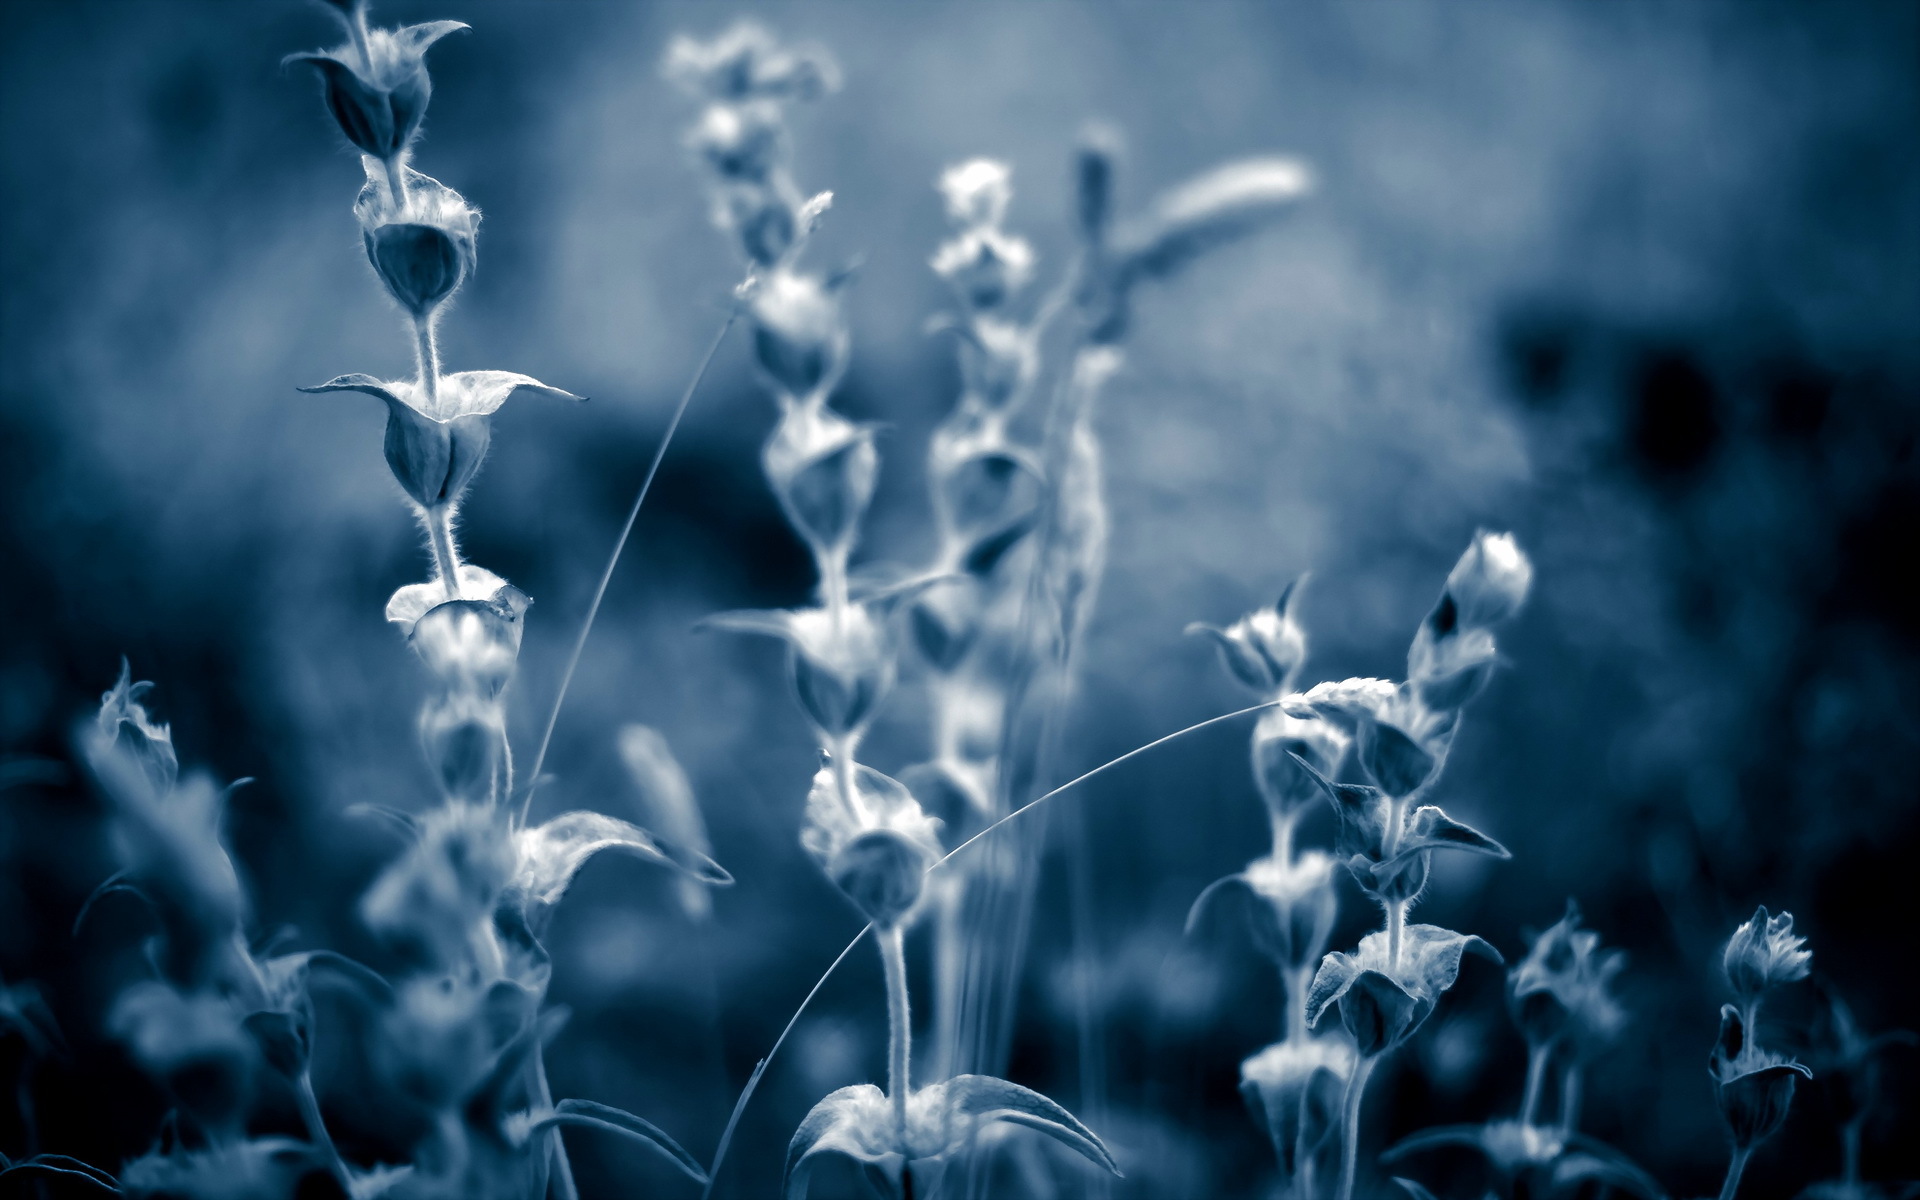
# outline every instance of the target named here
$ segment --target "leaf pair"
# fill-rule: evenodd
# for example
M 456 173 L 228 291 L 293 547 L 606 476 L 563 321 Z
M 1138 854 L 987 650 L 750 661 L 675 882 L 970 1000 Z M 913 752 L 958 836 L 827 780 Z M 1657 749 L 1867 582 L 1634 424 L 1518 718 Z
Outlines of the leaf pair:
M 1371 1057 L 1392 1050 L 1409 1039 L 1431 1014 L 1440 996 L 1456 982 L 1464 953 L 1470 950 L 1497 963 L 1504 961 L 1498 951 L 1483 939 L 1430 925 L 1415 924 L 1404 927 L 1396 957 L 1388 931 L 1377 931 L 1363 938 L 1356 953 L 1333 952 L 1325 957 L 1311 985 L 1307 1000 L 1307 1020 L 1316 1026 L 1329 1008 L 1338 1005 L 1343 1023 L 1363 1056 Z
M 1500 843 L 1468 825 L 1453 819 L 1437 806 L 1423 805 L 1409 810 L 1378 787 L 1333 782 L 1296 754 L 1292 761 L 1315 780 L 1334 807 L 1339 824 L 1335 853 L 1344 861 L 1360 886 L 1372 897 L 1383 902 L 1410 902 L 1425 885 L 1432 850 L 1448 849 L 1505 859 L 1512 856 Z
M 916 1090 L 907 1099 L 904 1126 L 887 1096 L 873 1084 L 843 1087 L 819 1101 L 802 1122 L 787 1150 L 786 1200 L 804 1200 L 817 1156 L 830 1153 L 841 1154 L 877 1172 L 899 1195 L 904 1174 L 912 1173 L 915 1195 L 928 1194 L 950 1160 L 969 1151 L 982 1128 L 1001 1122 L 1041 1131 L 1117 1177 L 1122 1173 L 1101 1139 L 1065 1109 L 1042 1094 L 1001 1079 L 975 1075 L 963 1075 Z

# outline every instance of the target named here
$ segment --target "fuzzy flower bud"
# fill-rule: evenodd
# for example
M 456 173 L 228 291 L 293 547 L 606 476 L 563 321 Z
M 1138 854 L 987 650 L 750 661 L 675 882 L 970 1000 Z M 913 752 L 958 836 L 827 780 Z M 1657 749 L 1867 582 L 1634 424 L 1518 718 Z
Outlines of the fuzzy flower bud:
M 1448 575 L 1446 593 L 1456 607 L 1458 624 L 1470 628 L 1486 627 L 1509 619 L 1522 607 L 1529 593 L 1533 576 L 1533 566 L 1511 533 L 1492 533 L 1482 529 Z
M 394 29 L 369 28 L 354 42 L 330 50 L 290 55 L 285 62 L 309 62 L 323 78 L 327 104 L 347 139 L 366 154 L 389 161 L 406 152 L 425 115 L 432 87 L 424 60 L 427 50 L 443 36 L 470 27 L 459 21 L 438 21 Z M 348 20 L 365 21 L 357 11 Z
M 447 689 L 491 700 L 497 697 L 514 674 L 523 631 L 523 614 L 531 602 L 519 589 L 505 584 L 486 600 L 456 600 L 442 603 L 427 611 L 414 625 L 408 640 L 429 670 Z
M 112 745 L 128 761 L 137 764 L 150 783 L 155 794 L 163 796 L 172 790 L 178 776 L 178 760 L 168 725 L 154 723 L 142 700 L 154 684 L 131 681 L 130 664 L 123 658 L 120 676 L 113 688 L 102 695 L 97 725 L 101 738 Z
M 895 671 L 895 637 L 893 623 L 896 607 L 919 594 L 918 588 L 838 609 L 758 610 L 719 614 L 703 623 L 711 628 L 775 636 L 788 643 L 792 683 L 801 708 L 826 741 L 862 731 L 893 682 Z
M 1627 965 L 1623 951 L 1601 949 L 1598 933 L 1580 928 L 1580 908 L 1571 898 L 1562 919 L 1532 940 L 1528 955 L 1509 971 L 1507 984 L 1508 1010 L 1530 1045 L 1542 1046 L 1568 1036 L 1578 1054 L 1587 1057 L 1614 1040 L 1625 1026 L 1628 1016 L 1609 992 L 1613 979 Z
M 472 272 L 476 259 L 476 237 L 480 214 L 455 191 L 410 168 L 404 168 L 405 198 L 395 198 L 386 169 L 371 155 L 362 161 L 368 178 L 354 205 L 369 260 L 392 297 L 415 319 L 425 319 L 456 290 Z
M 1289 584 L 1274 605 L 1253 611 L 1224 629 L 1198 622 L 1188 625 L 1187 634 L 1209 634 L 1221 651 L 1226 667 L 1240 682 L 1258 694 L 1269 696 L 1289 691 L 1294 678 L 1306 656 L 1306 636 L 1289 609 L 1298 584 Z
M 1283 1179 L 1294 1180 L 1332 1138 L 1338 1127 L 1341 1101 L 1355 1062 L 1353 1046 L 1345 1039 L 1334 1035 L 1293 1039 L 1275 1044 L 1242 1062 L 1240 1090 L 1248 1106 L 1270 1137 L 1278 1155 Z
M 1807 978 L 1810 972 L 1811 952 L 1804 948 L 1806 939 L 1793 934 L 1793 915 L 1785 912 L 1773 917 L 1763 905 L 1730 938 L 1723 955 L 1723 969 L 1736 994 L 1743 1003 L 1753 1003 L 1775 986 Z

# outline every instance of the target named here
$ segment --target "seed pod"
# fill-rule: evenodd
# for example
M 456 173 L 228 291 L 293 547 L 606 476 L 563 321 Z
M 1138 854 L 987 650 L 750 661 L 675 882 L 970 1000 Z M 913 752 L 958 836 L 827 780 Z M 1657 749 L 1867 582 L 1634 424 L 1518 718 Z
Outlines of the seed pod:
M 891 928 L 917 904 L 925 887 L 925 874 L 933 859 L 925 847 L 890 829 L 877 829 L 860 834 L 839 850 L 826 868 L 831 879 L 878 929 Z
M 509 758 L 504 711 L 498 702 L 467 693 L 453 693 L 425 705 L 419 724 L 424 753 L 445 795 L 452 800 L 481 803 L 494 799 L 507 778 Z
M 766 475 L 790 522 L 821 558 L 849 547 L 870 500 L 878 477 L 878 455 L 870 428 L 852 423 L 819 403 L 789 405 L 761 454 Z

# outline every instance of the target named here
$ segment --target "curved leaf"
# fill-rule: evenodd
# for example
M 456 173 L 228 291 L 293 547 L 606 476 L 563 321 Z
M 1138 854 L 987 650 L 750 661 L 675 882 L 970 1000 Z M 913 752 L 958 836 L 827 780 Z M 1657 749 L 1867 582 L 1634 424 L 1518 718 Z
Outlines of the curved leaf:
M 1436 1200 L 1434 1194 L 1423 1185 L 1416 1181 L 1405 1177 L 1393 1176 L 1392 1181 L 1406 1192 L 1411 1200 Z
M 110 1193 L 119 1194 L 119 1183 L 113 1175 L 100 1168 L 73 1157 L 59 1154 L 40 1154 L 6 1165 L 4 1158 L 0 1158 L 0 1178 L 41 1173 L 81 1180 Z
M 1003 1121 L 1031 1128 L 1046 1134 L 1118 1177 L 1123 1174 L 1102 1140 L 1063 1107 L 1040 1093 L 999 1078 L 975 1075 L 960 1075 L 946 1082 L 946 1098 L 951 1110 L 984 1123 Z
M 713 884 L 731 883 L 731 876 L 703 855 L 688 850 L 671 848 L 640 826 L 602 813 L 581 810 L 561 814 L 539 826 L 515 832 L 514 839 L 520 860 L 513 885 L 537 902 L 550 905 L 559 901 L 576 873 L 592 855 L 607 849 L 621 849 Z
M 584 402 L 586 398 L 549 385 L 524 374 L 494 370 L 474 370 L 443 376 L 440 380 L 440 406 L 446 420 L 460 416 L 487 415 L 496 411 L 516 392 L 525 391 L 548 398 Z
M 1421 849 L 1455 849 L 1484 854 L 1503 859 L 1511 858 L 1511 854 L 1501 843 L 1468 825 L 1451 818 L 1437 806 L 1423 805 L 1413 811 L 1403 835 L 1402 852 Z
M 1624 1191 L 1632 1192 L 1648 1200 L 1666 1200 L 1666 1193 L 1660 1182 L 1622 1152 L 1588 1136 L 1573 1133 L 1567 1137 L 1567 1145 L 1577 1153 L 1566 1153 L 1554 1164 L 1553 1177 L 1555 1187 L 1559 1188 L 1587 1180 L 1594 1180 Z
M 1123 279 L 1167 277 L 1206 251 L 1250 233 L 1276 217 L 1311 188 L 1311 176 L 1304 164 L 1292 159 L 1271 157 L 1248 159 L 1226 164 L 1171 190 L 1158 199 L 1149 218 L 1117 239 Z
M 570 1126 L 600 1129 L 626 1137 L 665 1155 L 683 1173 L 701 1184 L 707 1183 L 707 1175 L 701 1164 L 669 1135 L 644 1119 L 615 1107 L 587 1100 L 569 1099 L 558 1102 L 553 1113 L 535 1120 L 528 1131 L 535 1132 L 549 1126 Z
M 882 1170 L 890 1179 L 897 1179 L 906 1162 L 885 1094 L 873 1084 L 860 1084 L 841 1088 L 826 1096 L 811 1109 L 791 1139 L 785 1161 L 786 1200 L 800 1200 L 806 1195 L 813 1157 L 825 1153 L 839 1153 Z

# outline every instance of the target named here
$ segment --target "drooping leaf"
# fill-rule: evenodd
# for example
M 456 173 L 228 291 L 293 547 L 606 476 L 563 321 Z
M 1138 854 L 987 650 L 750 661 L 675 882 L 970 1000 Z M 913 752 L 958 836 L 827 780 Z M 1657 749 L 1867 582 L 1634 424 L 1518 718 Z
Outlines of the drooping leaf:
M 1002 1079 L 977 1075 L 960 1075 L 946 1082 L 946 1099 L 953 1112 L 984 1123 L 1003 1121 L 1038 1130 L 1074 1150 L 1083 1157 L 1118 1177 L 1122 1172 L 1103 1142 L 1071 1113 L 1044 1095 Z
M 559 1102 L 552 1113 L 535 1118 L 530 1125 L 529 1133 L 551 1126 L 570 1126 L 599 1129 L 617 1134 L 639 1143 L 667 1157 L 682 1173 L 703 1184 L 708 1181 L 704 1167 L 669 1135 L 644 1119 L 615 1107 L 584 1099 L 567 1099 Z
M 654 835 L 632 823 L 596 812 L 582 810 L 564 813 L 539 826 L 517 831 L 513 836 L 520 861 L 512 885 L 538 903 L 553 905 L 560 900 L 577 871 L 593 855 L 605 849 L 620 849 L 715 885 L 731 883 L 731 876 L 711 860 L 692 851 L 668 846 Z

